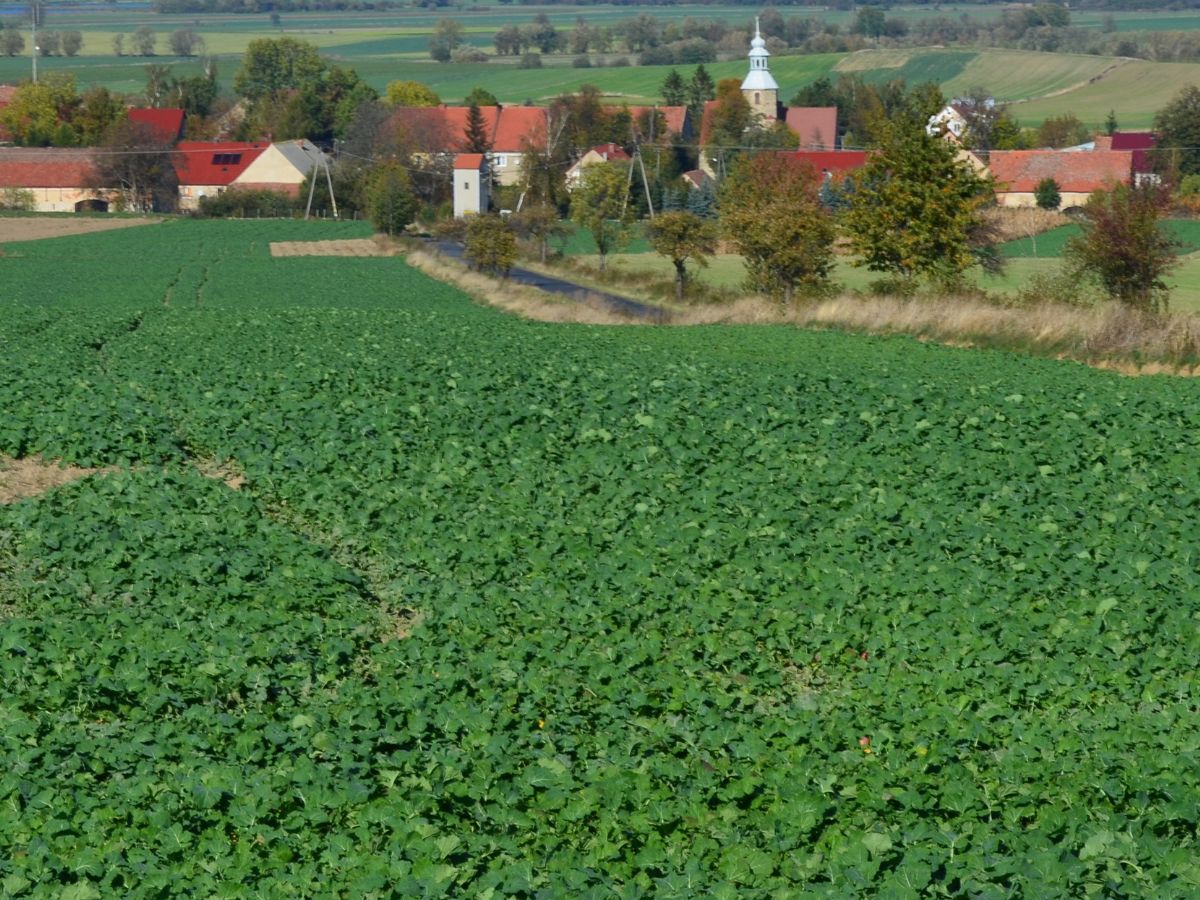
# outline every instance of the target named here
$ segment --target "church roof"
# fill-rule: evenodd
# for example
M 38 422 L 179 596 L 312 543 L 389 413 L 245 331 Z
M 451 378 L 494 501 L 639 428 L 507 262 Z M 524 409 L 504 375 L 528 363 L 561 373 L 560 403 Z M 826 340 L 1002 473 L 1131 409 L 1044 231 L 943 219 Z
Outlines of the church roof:
M 765 69 L 756 69 L 749 72 L 741 85 L 741 90 L 778 90 L 779 86 L 769 71 Z

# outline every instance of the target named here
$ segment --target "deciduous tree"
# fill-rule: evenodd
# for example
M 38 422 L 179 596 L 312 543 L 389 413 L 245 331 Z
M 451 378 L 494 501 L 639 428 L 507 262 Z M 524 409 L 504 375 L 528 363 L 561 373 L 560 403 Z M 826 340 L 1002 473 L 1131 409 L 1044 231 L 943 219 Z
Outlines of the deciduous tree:
M 473 266 L 479 270 L 502 276 L 506 276 L 517 258 L 516 236 L 511 226 L 499 216 L 491 214 L 471 217 L 467 226 L 463 253 Z
M 190 57 L 202 52 L 204 48 L 204 39 L 192 29 L 178 29 L 171 34 L 168 39 L 168 45 L 172 53 L 177 56 Z
M 1118 184 L 1109 189 L 1093 192 L 1085 208 L 1085 220 L 1081 223 L 1082 233 L 1069 241 L 1066 250 L 1067 259 L 1096 274 L 1109 296 L 1127 305 L 1149 312 L 1165 310 L 1168 302 L 1168 291 L 1163 278 L 1179 262 L 1175 252 L 1178 244 L 1160 230 L 1159 223 L 1169 203 L 1169 192 L 1165 185 L 1148 183 L 1137 186 Z
M 366 181 L 365 197 L 367 212 L 375 229 L 392 236 L 401 232 L 414 219 L 417 205 L 408 173 L 403 166 L 393 160 L 377 165 Z
M 0 122 L 6 126 L 17 144 L 28 146 L 47 146 L 53 144 L 62 124 L 69 127 L 80 102 L 73 75 L 67 73 L 53 72 L 44 76 L 37 82 L 25 82 L 18 86 L 11 101 L 0 113 Z
M 968 164 L 958 159 L 955 146 L 941 137 L 927 135 L 922 116 L 916 112 L 877 124 L 874 129 L 879 139 L 879 150 L 871 156 L 858 179 L 844 223 L 851 248 L 859 255 L 856 264 L 898 277 L 912 289 L 921 278 L 947 285 L 956 285 L 964 271 L 977 261 L 973 241 L 981 226 L 980 209 L 993 196 L 989 182 L 978 176 Z
M 677 301 L 682 301 L 688 280 L 687 263 L 690 259 L 701 267 L 708 267 L 708 257 L 716 252 L 718 233 L 716 224 L 686 211 L 673 211 L 660 214 L 647 224 L 646 230 L 649 241 L 655 251 L 671 260 L 675 271 L 675 293 Z
M 1171 101 L 1156 114 L 1153 126 L 1159 137 L 1155 150 L 1156 164 L 1161 171 L 1176 178 L 1192 174 L 1200 174 L 1200 87 L 1189 85 L 1181 89 Z
M 622 245 L 627 238 L 627 230 L 629 203 L 629 174 L 627 165 L 609 162 L 585 167 L 571 195 L 571 219 L 591 233 L 597 249 L 600 271 L 606 271 L 607 255 Z
M 134 123 L 123 117 L 111 127 L 102 146 L 106 152 L 99 153 L 96 160 L 93 189 L 115 189 L 119 196 L 119 204 L 123 209 L 142 212 L 174 212 L 178 202 L 178 183 L 172 147 L 155 136 L 153 130 L 141 123 Z
M 463 102 L 466 106 L 475 105 L 480 107 L 491 106 L 499 106 L 500 102 L 496 95 L 482 87 L 476 86 L 464 97 Z
M 464 42 L 464 31 L 462 25 L 454 19 L 444 18 L 437 22 L 432 36 L 429 42 L 429 51 L 432 58 L 439 62 L 449 62 L 455 49 Z
M 69 30 L 61 33 L 61 46 L 63 54 L 68 57 L 75 57 L 83 46 L 83 37 L 81 32 L 77 30 Z
M 266 97 L 276 96 L 287 90 L 304 89 L 317 82 L 326 70 L 327 65 L 315 46 L 289 37 L 255 39 L 250 42 L 233 82 L 234 91 L 240 96 L 253 101 Z
M 721 229 L 745 259 L 749 287 L 754 290 L 791 300 L 796 292 L 815 293 L 827 287 L 834 260 L 833 244 L 836 233 L 834 220 L 819 200 L 820 176 L 809 163 L 774 151 L 741 157 L 733 167 L 720 192 Z
M 559 217 L 557 209 L 550 203 L 541 201 L 524 204 L 521 209 L 510 217 L 510 222 L 518 235 L 536 245 L 538 249 L 540 261 L 545 264 L 548 256 L 549 241 L 553 238 L 561 236 L 566 232 L 565 225 Z
M 384 96 L 387 103 L 393 106 L 419 108 L 434 107 L 440 105 L 441 100 L 438 94 L 424 83 L 412 80 L 397 80 L 389 83 L 386 87 Z
M 11 23 L 6 23 L 4 27 L 0 32 L 0 53 L 10 57 L 23 53 L 25 48 L 25 40 L 21 31 Z
M 154 56 L 157 37 L 154 31 L 149 26 L 141 26 L 134 33 L 131 39 L 133 52 L 137 55 L 146 56 Z

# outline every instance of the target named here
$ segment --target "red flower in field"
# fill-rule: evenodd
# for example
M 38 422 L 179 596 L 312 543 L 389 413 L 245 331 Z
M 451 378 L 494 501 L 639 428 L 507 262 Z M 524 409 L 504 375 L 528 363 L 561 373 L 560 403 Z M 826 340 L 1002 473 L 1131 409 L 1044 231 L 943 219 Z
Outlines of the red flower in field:
M 859 744 L 864 750 L 868 750 L 871 745 L 871 738 L 868 736 L 862 736 L 859 740 Z

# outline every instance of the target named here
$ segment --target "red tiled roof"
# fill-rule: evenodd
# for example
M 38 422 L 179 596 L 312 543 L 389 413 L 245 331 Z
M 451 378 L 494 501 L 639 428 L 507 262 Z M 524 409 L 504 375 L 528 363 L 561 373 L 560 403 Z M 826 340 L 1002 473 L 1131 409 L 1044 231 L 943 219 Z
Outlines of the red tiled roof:
M 868 151 L 841 151 L 831 150 L 825 151 L 802 150 L 785 152 L 788 157 L 809 162 L 819 172 L 828 172 L 832 174 L 845 174 L 861 168 L 865 165 L 868 157 Z
M 789 129 L 801 139 L 801 149 L 834 149 L 837 144 L 837 107 L 791 107 L 786 110 L 785 121 Z
M 695 169 L 683 173 L 681 177 L 689 181 L 694 188 L 700 188 L 707 182 L 713 180 L 703 170 Z
M 454 166 L 454 170 L 473 170 L 478 171 L 483 167 L 484 161 L 484 154 L 474 153 L 464 153 L 456 155 Z
M 1038 183 L 1046 178 L 1053 178 L 1057 183 L 1060 191 L 1068 193 L 1088 193 L 1116 182 L 1129 183 L 1132 171 L 1132 152 L 1125 150 L 1098 150 L 1087 152 L 1066 152 L 1050 150 L 992 151 L 989 156 L 989 167 L 1000 193 L 1029 193 L 1034 191 Z
M 84 148 L 0 148 L 0 188 L 79 188 L 89 186 L 95 174 L 94 155 L 92 150 Z
M 546 108 L 514 106 L 508 107 L 485 106 L 479 108 L 492 150 L 499 153 L 521 153 L 526 139 L 536 144 L 545 139 Z M 435 149 L 453 151 L 462 148 L 465 138 L 469 108 L 441 106 L 424 108 L 404 107 L 397 108 L 393 115 L 393 120 L 409 127 L 424 137 L 447 146 L 422 148 L 428 151 Z
M 687 106 L 637 106 L 628 108 L 636 123 L 638 117 L 644 113 L 656 112 L 662 115 L 666 130 L 668 134 L 682 134 L 686 124 L 688 110 Z
M 630 155 L 619 145 L 611 142 L 595 146 L 586 151 L 584 155 L 588 152 L 595 153 L 606 161 L 619 160 L 627 160 L 631 159 Z
M 165 143 L 174 143 L 182 136 L 185 111 L 179 108 L 129 108 L 128 113 L 129 122 L 145 125 L 155 140 Z
M 526 140 L 538 146 L 545 141 L 547 114 L 546 108 L 535 107 L 511 106 L 500 109 L 499 119 L 494 136 L 492 149 L 497 152 L 520 153 Z
M 269 142 L 210 142 L 184 141 L 176 146 L 176 171 L 180 185 L 229 185 L 269 146 Z

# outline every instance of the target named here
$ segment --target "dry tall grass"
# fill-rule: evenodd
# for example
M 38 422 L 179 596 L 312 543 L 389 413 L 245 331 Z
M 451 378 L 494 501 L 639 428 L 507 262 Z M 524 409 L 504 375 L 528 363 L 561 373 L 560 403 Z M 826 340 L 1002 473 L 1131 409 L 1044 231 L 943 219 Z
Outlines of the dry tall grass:
M 1022 208 L 990 207 L 984 210 L 984 219 L 995 238 L 1000 242 L 1028 237 L 1070 223 L 1071 219 L 1060 211 L 1040 209 L 1036 207 Z
M 665 315 L 661 324 L 690 326 L 723 324 L 776 325 L 832 329 L 875 334 L 900 334 L 954 346 L 1015 350 L 1077 361 L 1129 374 L 1171 373 L 1200 376 L 1200 316 L 1185 314 L 1154 316 L 1131 311 L 1114 304 L 1085 308 L 1049 303 L 1019 308 L 996 305 L 975 297 L 903 298 L 845 295 L 788 306 L 761 296 L 746 296 L 727 303 L 694 306 Z M 437 279 L 453 283 L 480 302 L 536 321 L 609 325 L 648 323 L 621 315 L 596 298 L 589 302 L 559 299 L 538 290 L 504 282 L 467 270 L 463 265 L 423 250 L 411 250 L 405 254 L 410 264 Z

